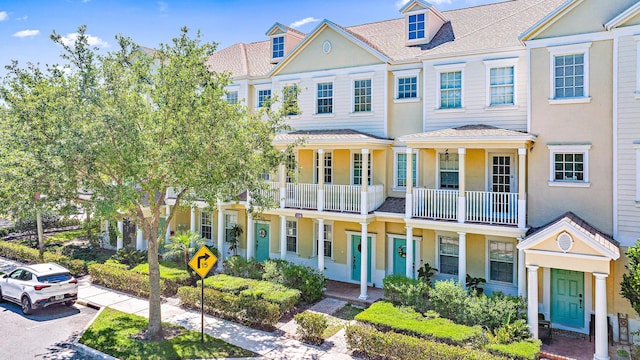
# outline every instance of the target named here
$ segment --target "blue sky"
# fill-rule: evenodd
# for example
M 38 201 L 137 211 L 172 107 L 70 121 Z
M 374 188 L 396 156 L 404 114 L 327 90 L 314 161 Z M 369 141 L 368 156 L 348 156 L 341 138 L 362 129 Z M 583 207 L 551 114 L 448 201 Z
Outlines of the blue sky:
M 178 34 L 182 25 L 194 31 L 200 29 L 204 40 L 218 42 L 222 48 L 238 42 L 249 42 L 266 40 L 265 32 L 276 22 L 295 27 L 304 32 L 309 32 L 324 18 L 346 26 L 400 17 L 398 10 L 408 0 L 307 0 L 303 1 L 283 0 L 208 0 L 155 1 L 149 0 L 0 0 L 0 76 L 5 74 L 4 66 L 14 59 L 24 65 L 27 61 L 35 63 L 52 64 L 64 62 L 60 59 L 61 48 L 48 39 L 53 30 L 71 40 L 79 25 L 87 25 L 91 41 L 104 51 L 114 50 L 117 45 L 113 37 L 119 33 L 131 37 L 139 44 L 152 47 L 160 43 L 167 43 Z M 498 0 L 431 0 L 440 11 L 490 3 Z

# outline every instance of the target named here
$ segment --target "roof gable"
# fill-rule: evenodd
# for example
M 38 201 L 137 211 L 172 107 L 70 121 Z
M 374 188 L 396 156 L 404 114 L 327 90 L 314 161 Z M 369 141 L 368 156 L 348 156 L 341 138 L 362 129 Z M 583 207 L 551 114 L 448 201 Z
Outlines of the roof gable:
M 427 10 L 433 7 L 433 5 L 427 2 L 420 0 L 412 0 L 414 1 L 410 1 L 406 4 L 400 9 L 400 13 L 404 14 L 408 12 L 416 11 L 420 11 Z
M 295 35 L 299 37 L 304 37 L 305 34 L 299 31 L 288 26 L 282 24 L 278 22 L 275 23 L 275 24 L 271 26 L 267 32 L 266 31 L 265 35 L 270 36 L 289 33 Z
M 640 2 L 637 2 L 621 13 L 609 21 L 605 25 L 605 29 L 609 30 L 627 25 L 637 25 L 640 21 Z

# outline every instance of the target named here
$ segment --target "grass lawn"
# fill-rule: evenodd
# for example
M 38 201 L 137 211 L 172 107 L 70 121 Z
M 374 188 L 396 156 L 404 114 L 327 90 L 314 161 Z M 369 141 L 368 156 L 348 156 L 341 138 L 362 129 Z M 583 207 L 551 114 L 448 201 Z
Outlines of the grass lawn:
M 205 334 L 205 344 L 200 343 L 201 336 L 200 332 L 192 331 L 163 322 L 163 329 L 168 330 L 172 333 L 178 333 L 175 337 L 169 338 L 161 342 L 146 342 L 135 339 L 148 327 L 148 320 L 143 317 L 125 313 L 109 308 L 105 308 L 100 315 L 80 338 L 81 343 L 108 354 L 121 359 L 184 359 L 207 358 L 244 357 L 257 356 L 255 354 Z
M 354 320 L 356 315 L 363 311 L 364 311 L 364 309 L 353 305 L 351 304 L 346 304 L 345 306 L 339 309 L 334 313 L 332 315 L 340 319 L 347 320 Z
M 71 231 L 66 231 L 54 234 L 45 238 L 45 244 L 50 245 L 61 244 L 69 241 L 86 235 L 86 230 L 73 230 Z
M 189 275 L 186 265 L 179 264 L 169 261 L 163 260 L 159 262 L 160 274 L 161 278 L 168 279 L 172 279 L 181 278 Z M 147 274 L 149 273 L 149 263 L 144 263 L 138 265 L 130 270 L 137 272 Z

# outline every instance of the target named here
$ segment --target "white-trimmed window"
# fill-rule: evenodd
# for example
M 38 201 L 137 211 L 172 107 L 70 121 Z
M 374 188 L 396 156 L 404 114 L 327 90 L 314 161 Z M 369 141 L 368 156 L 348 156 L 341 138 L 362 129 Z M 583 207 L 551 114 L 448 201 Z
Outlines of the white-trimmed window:
M 402 150 L 399 150 L 394 152 L 394 188 L 399 189 L 406 188 L 407 178 L 406 179 L 407 167 L 407 156 L 406 152 Z M 417 150 L 414 150 L 412 160 L 413 160 L 412 164 L 413 186 L 417 186 L 418 182 L 417 175 L 418 171 L 417 170 Z
M 229 243 L 231 236 L 231 231 L 238 223 L 238 212 L 236 211 L 226 210 L 223 212 L 224 216 L 225 236 L 225 241 Z
M 459 242 L 458 238 L 445 236 L 438 236 L 438 269 L 440 274 L 453 275 L 458 275 L 459 249 Z
M 331 184 L 332 182 L 333 169 L 332 152 L 328 151 L 324 151 L 324 183 Z M 319 181 L 319 156 L 318 152 L 315 152 L 315 179 L 317 184 Z
M 297 243 L 298 237 L 297 220 L 286 220 L 286 252 L 292 252 L 297 253 Z
M 437 73 L 436 81 L 437 79 L 437 99 L 438 109 L 446 110 L 451 109 L 462 109 L 464 106 L 463 85 L 464 79 L 463 70 L 466 64 L 450 64 L 435 66 Z
M 514 284 L 515 272 L 516 268 L 515 263 L 515 244 L 511 242 L 488 240 L 488 277 L 489 281 L 501 282 L 502 283 Z
M 548 50 L 550 54 L 550 104 L 557 104 L 589 101 L 589 49 L 592 43 L 583 43 L 570 45 L 550 47 Z
M 237 104 L 239 100 L 238 95 L 238 91 L 227 91 L 226 94 L 226 99 L 227 103 L 232 104 Z
M 333 258 L 333 224 L 325 221 L 324 226 L 324 256 L 328 258 Z M 318 252 L 319 248 L 318 244 L 319 236 L 319 223 L 316 223 L 315 230 L 315 249 L 314 253 L 318 256 Z
M 583 145 L 548 145 L 550 157 L 549 186 L 576 186 L 580 187 L 589 186 L 589 157 L 590 143 Z
M 352 185 L 362 185 L 362 169 L 363 161 L 362 163 L 363 154 L 359 152 L 354 152 L 352 155 L 352 162 L 353 166 L 352 177 Z M 372 154 L 369 154 L 368 159 L 368 185 L 372 185 Z
M 333 82 L 323 82 L 317 83 L 316 106 L 316 114 L 329 114 L 333 113 Z
M 200 233 L 201 237 L 208 240 L 212 240 L 212 226 L 213 224 L 212 219 L 212 215 L 210 212 L 206 211 L 201 211 L 200 214 Z
M 257 107 L 261 108 L 262 107 L 271 100 L 271 89 L 258 89 L 257 92 L 257 98 L 258 102 L 257 103 Z
M 293 84 L 284 86 L 283 91 L 283 105 L 286 109 L 286 116 L 292 116 L 299 115 L 300 113 L 298 99 L 299 92 L 297 84 Z
M 394 102 L 403 102 L 418 101 L 420 96 L 419 80 L 420 69 L 413 69 L 411 70 L 394 71 L 394 83 L 395 85 Z
M 407 22 L 408 28 L 407 30 L 408 40 L 417 40 L 425 38 L 425 13 L 418 13 L 420 14 L 408 15 Z
M 275 59 L 283 58 L 284 56 L 284 36 L 278 36 L 272 38 L 272 58 Z
M 516 99 L 515 84 L 518 58 L 512 58 L 510 59 L 488 60 L 484 62 L 486 67 L 487 85 L 487 96 L 486 107 L 495 107 L 514 106 L 517 104 Z
M 459 189 L 459 157 L 458 153 L 449 153 L 448 150 L 443 153 L 438 153 L 438 180 L 440 189 Z
M 357 79 L 353 81 L 353 113 L 364 112 L 371 112 L 372 98 L 372 83 L 371 79 Z

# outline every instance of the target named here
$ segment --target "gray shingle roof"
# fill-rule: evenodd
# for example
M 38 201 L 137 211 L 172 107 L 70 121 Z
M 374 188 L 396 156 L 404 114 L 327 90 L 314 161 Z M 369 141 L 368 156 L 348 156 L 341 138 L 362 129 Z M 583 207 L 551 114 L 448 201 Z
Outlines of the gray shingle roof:
M 276 143 L 283 143 L 294 142 L 303 139 L 308 143 L 340 140 L 357 142 L 358 141 L 387 141 L 391 144 L 391 140 L 373 135 L 350 129 L 323 129 L 319 130 L 303 130 L 279 134 L 275 136 L 274 141 Z
M 528 139 L 529 138 L 535 138 L 535 136 L 524 132 L 517 131 L 494 127 L 489 125 L 480 124 L 478 125 L 467 125 L 455 128 L 451 128 L 432 131 L 407 135 L 399 138 L 400 141 L 422 140 L 427 140 L 445 138 L 451 139 L 456 138 L 462 139 L 467 138 L 490 138 L 492 139 L 507 138 L 511 139 L 516 138 Z

